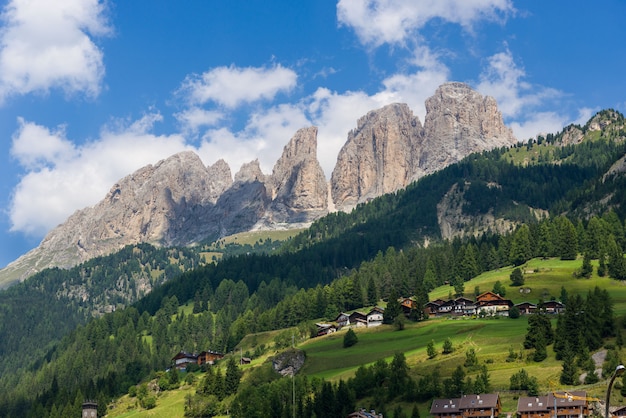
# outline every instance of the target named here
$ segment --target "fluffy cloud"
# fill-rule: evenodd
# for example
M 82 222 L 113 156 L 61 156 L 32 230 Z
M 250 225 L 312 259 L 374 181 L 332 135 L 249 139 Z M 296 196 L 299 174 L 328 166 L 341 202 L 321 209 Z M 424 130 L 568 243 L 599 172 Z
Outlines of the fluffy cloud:
M 438 19 L 461 25 L 469 30 L 475 22 L 482 19 L 497 20 L 514 11 L 511 0 L 340 0 L 337 7 L 337 15 L 339 23 L 353 29 L 358 37 L 362 44 L 375 47 L 385 44 L 402 44 L 411 38 L 431 20 Z
M 296 86 L 297 76 L 295 72 L 280 65 L 276 65 L 272 67 L 254 67 L 240 68 L 235 66 L 215 68 L 200 75 L 194 75 L 187 77 L 179 93 L 187 97 L 188 101 L 195 105 L 211 102 L 230 108 L 234 108 L 244 103 L 249 103 L 263 99 L 267 100 L 272 99 L 280 92 L 288 92 Z
M 578 109 L 577 119 L 573 120 L 567 112 L 560 112 L 546 109 L 559 108 L 566 96 L 563 92 L 556 89 L 533 84 L 525 81 L 526 74 L 523 68 L 516 63 L 510 51 L 507 49 L 488 58 L 487 65 L 480 76 L 480 80 L 477 86 L 477 90 L 484 94 L 495 98 L 506 122 L 510 125 L 519 141 L 524 141 L 537 135 L 552 132 L 557 132 L 570 123 L 576 123 L 585 124 L 592 114 L 592 110 L 588 108 Z
M 108 35 L 111 30 L 108 25 L 103 4 L 98 0 L 66 0 L 62 1 L 36 0 L 12 0 L 2 10 L 3 29 L 0 34 L 0 102 L 13 95 L 27 94 L 33 92 L 47 92 L 52 88 L 60 88 L 67 94 L 82 92 L 89 96 L 95 96 L 99 94 L 104 73 L 103 56 L 102 52 L 90 37 Z
M 132 124 L 114 129 L 104 129 L 97 140 L 77 146 L 65 137 L 65 132 L 62 128 L 51 130 L 32 122 L 21 120 L 20 127 L 13 137 L 12 155 L 28 170 L 14 190 L 9 211 L 12 231 L 20 231 L 33 236 L 42 236 L 50 229 L 63 221 L 76 210 L 97 203 L 117 180 L 146 165 L 154 163 L 188 147 L 181 135 L 157 136 L 150 133 L 153 124 L 161 119 L 158 114 L 150 114 Z
M 481 75 L 477 88 L 481 93 L 492 96 L 497 100 L 499 108 L 504 117 L 517 117 L 524 111 L 543 104 L 549 100 L 556 100 L 564 95 L 558 90 L 541 86 L 532 85 L 524 80 L 525 71 L 515 63 L 511 53 L 508 49 L 489 57 L 487 66 Z

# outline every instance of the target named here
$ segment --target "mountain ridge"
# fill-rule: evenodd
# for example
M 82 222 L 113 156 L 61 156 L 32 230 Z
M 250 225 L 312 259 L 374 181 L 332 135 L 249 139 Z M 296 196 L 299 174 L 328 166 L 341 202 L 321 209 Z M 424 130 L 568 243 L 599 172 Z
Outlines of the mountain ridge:
M 197 155 L 186 151 L 140 169 L 116 183 L 102 201 L 92 207 L 79 210 L 48 234 L 40 245 L 0 271 L 0 285 L 5 287 L 47 267 L 67 268 L 93 257 L 111 253 L 126 245 L 144 242 L 159 246 L 191 245 L 247 230 L 304 227 L 333 210 L 350 211 L 357 205 L 386 193 L 394 192 L 427 174 L 439 170 L 471 153 L 515 144 L 516 140 L 510 129 L 505 126 L 494 99 L 482 96 L 463 83 L 446 83 L 438 88 L 434 96 L 427 100 L 427 113 L 423 126 L 406 104 L 392 104 L 370 112 L 357 121 L 357 128 L 350 132 L 346 143 L 338 155 L 331 179 L 327 182 L 317 158 L 317 127 L 299 129 L 285 147 L 271 174 L 263 174 L 257 160 L 243 165 L 232 180 L 230 167 L 223 159 L 208 167 L 204 166 Z

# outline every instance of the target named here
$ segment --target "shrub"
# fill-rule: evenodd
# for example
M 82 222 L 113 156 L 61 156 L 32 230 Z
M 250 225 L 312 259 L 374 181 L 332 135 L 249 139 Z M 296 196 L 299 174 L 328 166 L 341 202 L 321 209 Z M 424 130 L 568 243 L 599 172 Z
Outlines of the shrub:
M 343 347 L 346 348 L 350 347 L 354 345 L 358 342 L 358 338 L 355 332 L 351 329 L 349 329 L 344 336 L 343 343 Z

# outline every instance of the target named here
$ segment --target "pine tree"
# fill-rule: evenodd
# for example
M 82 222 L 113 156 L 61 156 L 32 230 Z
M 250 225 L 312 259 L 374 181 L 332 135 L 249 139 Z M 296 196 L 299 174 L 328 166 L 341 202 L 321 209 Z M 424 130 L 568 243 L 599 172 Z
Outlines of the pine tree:
M 524 283 L 524 277 L 520 268 L 518 267 L 512 271 L 510 275 L 510 279 L 512 283 L 512 286 L 522 286 Z
M 515 232 L 511 246 L 509 256 L 509 261 L 517 267 L 532 258 L 532 251 L 529 227 L 525 223 Z
M 428 344 L 427 347 L 427 354 L 429 359 L 430 359 L 434 358 L 437 354 L 437 352 L 434 346 L 434 341 L 431 340 Z
M 570 386 L 576 384 L 578 376 L 576 364 L 575 359 L 575 355 L 568 342 L 566 344 L 562 353 L 562 371 L 560 377 L 560 382 L 561 384 Z
M 392 324 L 397 316 L 402 315 L 402 308 L 400 303 L 398 300 L 398 296 L 394 288 L 393 290 L 392 288 L 387 305 L 383 314 L 383 323 L 388 324 Z

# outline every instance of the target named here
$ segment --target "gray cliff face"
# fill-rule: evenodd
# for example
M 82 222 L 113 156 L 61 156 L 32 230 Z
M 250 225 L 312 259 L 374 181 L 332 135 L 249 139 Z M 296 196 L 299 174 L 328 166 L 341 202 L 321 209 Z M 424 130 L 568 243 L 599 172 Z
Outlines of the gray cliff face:
M 482 96 L 461 82 L 443 84 L 426 103 L 427 114 L 423 126 L 406 104 L 392 104 L 370 112 L 358 120 L 356 129 L 349 132 L 346 143 L 339 153 L 329 184 L 317 159 L 317 127 L 299 129 L 284 148 L 270 175 L 263 174 L 258 159 L 243 165 L 233 178 L 228 164 L 222 159 L 207 168 L 193 152 L 182 152 L 155 164 L 147 166 L 120 180 L 97 205 L 77 211 L 65 222 L 50 232 L 38 247 L 20 258 L 0 272 L 0 287 L 47 267 L 70 267 L 88 259 L 116 251 L 126 245 L 146 242 L 161 246 L 188 245 L 248 230 L 302 227 L 328 213 L 331 207 L 347 212 L 360 203 L 405 187 L 413 181 L 459 160 L 470 153 L 515 144 L 515 139 L 510 129 L 504 125 L 494 99 Z
M 484 97 L 463 83 L 446 83 L 438 88 L 434 95 L 425 102 L 427 111 L 423 129 L 419 121 L 405 104 L 392 104 L 371 112 L 358 121 L 357 128 L 349 133 L 347 142 L 341 150 L 331 179 L 332 195 L 335 206 L 340 210 L 349 210 L 358 204 L 387 193 L 403 188 L 413 181 L 427 174 L 432 173 L 460 160 L 471 153 L 516 144 L 516 139 L 511 130 L 505 126 L 495 100 L 490 97 Z
M 338 156 L 337 163 L 331 177 L 331 192 L 335 207 L 339 210 L 350 210 L 360 203 L 374 198 L 383 194 L 393 192 L 407 185 L 422 173 L 419 163 L 420 157 L 420 148 L 423 141 L 421 124 L 406 104 L 392 104 L 370 112 L 358 121 L 357 128 L 348 134 L 348 139 Z
M 303 223 L 310 222 L 322 216 L 328 212 L 328 187 L 324 173 L 317 159 L 317 127 L 309 127 L 298 130 L 283 150 L 283 154 L 275 165 L 269 181 L 273 199 L 268 212 L 263 220 L 264 225 L 275 223 Z
M 433 96 L 426 100 L 426 114 L 424 126 L 424 134 L 425 140 L 422 160 L 425 171 L 429 173 L 436 171 L 448 165 L 459 161 L 469 154 L 499 147 L 514 145 L 517 141 L 513 134 L 511 129 L 505 126 L 495 100 L 491 97 L 484 97 L 465 84 L 453 82 L 445 84 L 439 87 Z

